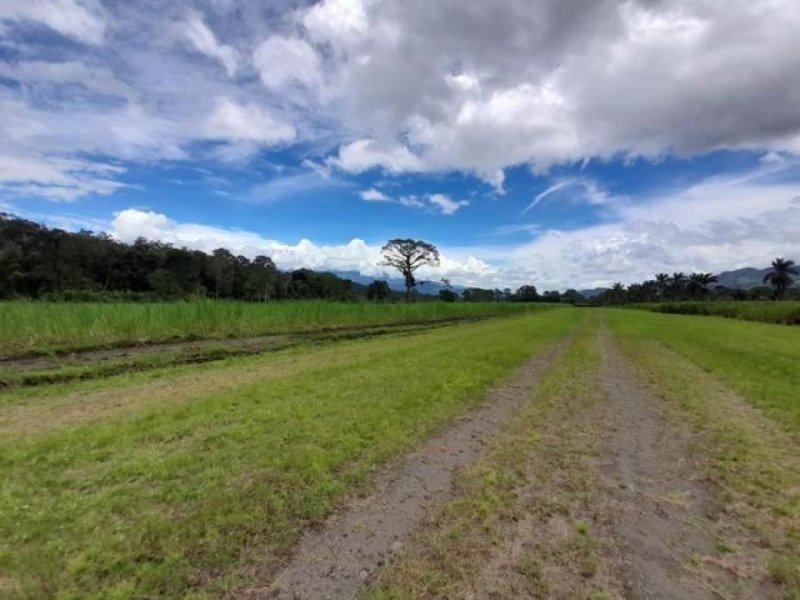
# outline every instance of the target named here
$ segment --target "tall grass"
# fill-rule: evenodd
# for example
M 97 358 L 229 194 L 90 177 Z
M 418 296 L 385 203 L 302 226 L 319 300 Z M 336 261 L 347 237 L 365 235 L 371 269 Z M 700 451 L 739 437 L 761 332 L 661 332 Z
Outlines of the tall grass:
M 394 304 L 340 303 L 317 301 L 259 304 L 229 301 L 201 301 L 166 303 L 124 303 L 106 304 L 84 303 L 8 302 L 0 303 L 0 355 L 4 356 L 136 343 L 159 342 L 176 339 L 241 337 L 292 332 L 308 332 L 331 328 L 426 322 L 460 318 L 507 315 L 531 310 L 529 305 L 502 303 L 440 303 Z
M 632 307 L 664 313 L 712 316 L 721 316 L 729 318 L 793 325 L 800 325 L 800 301 L 737 301 L 723 302 L 719 301 L 707 302 L 687 301 L 689 302 L 671 302 L 652 304 L 637 304 Z

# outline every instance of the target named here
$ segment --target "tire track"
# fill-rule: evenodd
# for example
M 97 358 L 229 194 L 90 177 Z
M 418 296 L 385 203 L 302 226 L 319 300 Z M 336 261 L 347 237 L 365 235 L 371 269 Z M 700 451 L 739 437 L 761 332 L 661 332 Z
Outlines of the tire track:
M 355 597 L 360 589 L 372 579 L 390 557 L 400 551 L 409 535 L 420 525 L 426 513 L 434 504 L 446 498 L 451 491 L 455 471 L 477 459 L 491 436 L 501 428 L 519 407 L 530 401 L 531 391 L 546 370 L 563 352 L 568 344 L 568 340 L 562 340 L 528 362 L 509 379 L 491 391 L 484 403 L 376 478 L 373 493 L 367 498 L 354 500 L 333 515 L 317 530 L 307 533 L 300 541 L 292 558 L 270 586 L 243 591 L 238 597 L 254 598 L 329 599 Z

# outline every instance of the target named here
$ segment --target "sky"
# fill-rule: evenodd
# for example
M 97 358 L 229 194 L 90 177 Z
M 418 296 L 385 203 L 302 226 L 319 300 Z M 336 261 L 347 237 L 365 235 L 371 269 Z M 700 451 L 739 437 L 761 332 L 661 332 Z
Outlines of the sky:
M 786 0 L 327 0 L 312 2 L 279 0 L 0 0 L 0 210 L 65 229 L 104 231 L 125 242 L 142 237 L 209 251 L 221 246 L 248 256 L 268 253 L 283 270 L 304 267 L 383 276 L 379 249 L 388 239 L 409 237 L 437 244 L 442 263 L 419 274 L 426 279 L 447 278 L 455 284 L 500 288 L 534 284 L 540 289 L 586 288 L 639 281 L 659 272 L 714 272 L 746 266 L 766 267 L 776 255 L 800 260 L 800 1 Z

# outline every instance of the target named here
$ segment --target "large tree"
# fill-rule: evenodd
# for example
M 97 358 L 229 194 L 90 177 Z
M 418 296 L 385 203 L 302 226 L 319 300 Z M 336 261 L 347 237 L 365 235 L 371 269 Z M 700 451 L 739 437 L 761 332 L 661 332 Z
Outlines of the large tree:
M 775 298 L 782 299 L 785 295 L 786 289 L 794 283 L 791 275 L 799 275 L 800 273 L 794 266 L 794 261 L 785 259 L 778 257 L 772 263 L 772 271 L 766 274 L 763 281 L 772 285 L 775 289 Z
M 407 300 L 411 298 L 411 294 L 416 284 L 415 272 L 421 267 L 426 265 L 435 266 L 439 264 L 439 251 L 434 245 L 420 240 L 404 239 L 394 239 L 388 241 L 381 250 L 384 259 L 380 265 L 394 267 L 403 275 L 405 283 Z

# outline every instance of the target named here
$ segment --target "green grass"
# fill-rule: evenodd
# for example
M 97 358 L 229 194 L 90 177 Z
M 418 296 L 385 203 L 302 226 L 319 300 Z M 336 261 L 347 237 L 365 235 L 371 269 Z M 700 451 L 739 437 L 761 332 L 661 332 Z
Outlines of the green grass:
M 482 459 L 462 471 L 458 476 L 455 497 L 439 506 L 423 525 L 407 551 L 390 564 L 373 587 L 363 595 L 371 600 L 388 600 L 468 597 L 468 591 L 480 590 L 476 597 L 507 598 L 596 597 L 604 586 L 595 576 L 604 568 L 601 543 L 593 537 L 587 518 L 587 506 L 591 477 L 589 459 L 600 437 L 584 416 L 602 394 L 595 384 L 600 357 L 596 344 L 597 320 L 585 322 L 571 347 L 543 376 L 540 384 L 531 393 L 531 403 L 521 408 L 510 426 L 497 436 Z M 510 542 L 519 523 L 528 520 L 542 527 L 553 518 L 563 520 L 572 531 L 563 537 L 539 535 L 529 539 L 513 567 L 482 581 L 481 576 L 493 557 L 510 552 Z M 532 535 L 527 526 L 522 535 Z
M 787 598 L 800 599 L 800 456 L 796 451 L 800 423 L 800 372 L 797 367 L 800 356 L 800 331 L 779 326 L 693 317 L 681 317 L 620 310 L 609 312 L 610 323 L 623 348 L 676 409 L 676 420 L 691 424 L 698 434 L 696 453 L 707 461 L 711 478 L 718 486 L 727 511 L 749 525 L 758 534 L 758 545 L 770 551 L 769 574 L 784 587 Z M 723 542 L 726 552 L 736 552 L 736 545 Z
M 223 363 L 86 383 L 72 383 L 43 390 L 8 392 L 0 408 L 0 595 L 5 598 L 202 598 L 236 588 L 246 576 L 250 584 L 268 581 L 276 562 L 309 524 L 321 520 L 343 495 L 363 485 L 375 468 L 474 405 L 491 384 L 574 327 L 578 312 L 567 308 L 529 316 L 458 326 L 400 338 L 360 340 L 319 348 L 297 348 L 280 354 L 229 360 Z
M 736 319 L 793 325 L 800 325 L 800 301 L 754 301 L 672 302 L 635 305 L 636 308 L 666 313 L 690 315 L 719 316 Z
M 309 332 L 332 328 L 427 322 L 450 319 L 517 314 L 531 310 L 531 305 L 503 303 L 445 303 L 435 302 L 411 304 L 340 303 L 317 301 L 260 304 L 230 301 L 199 301 L 166 303 L 84 303 L 0 302 L 0 356 L 36 353 L 178 339 L 239 337 L 291 332 Z
M 779 325 L 690 316 L 660 314 L 630 310 L 608 310 L 610 321 L 616 333 L 624 336 L 641 337 L 658 341 L 725 382 L 754 405 L 764 410 L 790 432 L 800 433 L 800 328 L 787 328 Z

